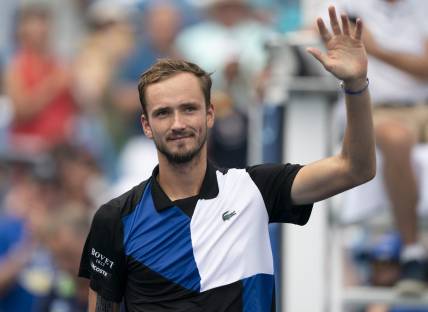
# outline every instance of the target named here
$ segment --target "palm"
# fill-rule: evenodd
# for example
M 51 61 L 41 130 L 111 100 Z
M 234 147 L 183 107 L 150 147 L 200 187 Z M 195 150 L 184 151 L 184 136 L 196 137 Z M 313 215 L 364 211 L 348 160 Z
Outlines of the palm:
M 357 25 L 351 35 L 350 23 L 346 15 L 341 15 L 342 23 L 342 29 L 339 25 L 334 7 L 329 7 L 330 20 L 333 32 L 331 34 L 326 28 L 321 18 L 317 20 L 319 31 L 327 50 L 325 54 L 316 49 L 310 47 L 307 51 L 321 62 L 326 69 L 339 79 L 347 81 L 354 79 L 358 79 L 366 76 L 367 72 L 367 57 L 365 49 L 361 39 L 362 27 L 361 21 L 357 21 Z

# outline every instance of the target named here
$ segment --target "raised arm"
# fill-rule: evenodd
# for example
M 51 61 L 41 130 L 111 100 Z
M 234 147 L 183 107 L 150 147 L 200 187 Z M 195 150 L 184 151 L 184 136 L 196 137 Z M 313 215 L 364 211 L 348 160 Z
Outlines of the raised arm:
M 91 289 L 89 289 L 89 297 L 88 312 L 119 312 L 120 308 L 119 304 L 105 299 Z
M 334 7 L 329 7 L 329 16 L 332 29 L 332 34 L 328 31 L 322 19 L 317 20 L 318 29 L 327 49 L 326 54 L 315 48 L 309 48 L 308 52 L 324 65 L 325 69 L 344 82 L 343 86 L 346 96 L 347 126 L 341 152 L 337 155 L 309 164 L 301 169 L 294 180 L 291 193 L 292 199 L 295 204 L 301 204 L 319 201 L 361 184 L 373 178 L 376 170 L 375 147 L 371 109 L 371 104 L 368 90 L 367 69 L 367 55 L 361 39 L 362 35 L 362 22 L 358 19 L 355 29 L 351 30 L 349 19 L 345 14 L 341 16 L 342 28 L 340 25 Z

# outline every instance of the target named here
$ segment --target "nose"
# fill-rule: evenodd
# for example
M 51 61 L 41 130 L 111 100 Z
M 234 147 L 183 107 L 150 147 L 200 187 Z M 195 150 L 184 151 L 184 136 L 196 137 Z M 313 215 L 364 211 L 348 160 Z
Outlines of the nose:
M 173 130 L 181 130 L 185 128 L 186 127 L 185 125 L 183 116 L 181 116 L 180 112 L 175 112 L 174 115 L 173 122 L 171 128 Z

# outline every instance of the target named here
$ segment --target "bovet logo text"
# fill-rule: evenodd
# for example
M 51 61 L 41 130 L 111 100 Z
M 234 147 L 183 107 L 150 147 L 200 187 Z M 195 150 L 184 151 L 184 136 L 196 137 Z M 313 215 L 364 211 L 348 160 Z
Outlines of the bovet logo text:
M 104 270 L 98 267 L 91 261 L 90 266 L 91 264 L 91 266 L 94 271 L 99 273 L 105 276 L 106 278 L 108 275 L 108 273 Z
M 114 262 L 109 259 L 105 256 L 100 253 L 93 248 L 92 249 L 91 253 L 95 260 L 96 264 L 97 264 L 103 267 L 107 267 L 111 269 L 113 268 Z

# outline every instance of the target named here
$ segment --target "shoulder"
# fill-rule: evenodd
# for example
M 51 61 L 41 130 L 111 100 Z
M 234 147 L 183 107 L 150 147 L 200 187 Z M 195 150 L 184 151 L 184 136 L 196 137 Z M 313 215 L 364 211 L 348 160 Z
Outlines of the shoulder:
M 135 208 L 141 199 L 145 189 L 150 180 L 148 179 L 139 184 L 128 191 L 119 196 L 112 199 L 106 203 L 101 206 L 96 212 L 94 216 L 93 223 L 101 225 L 109 224 L 111 225 L 121 220 L 125 216 L 132 212 Z
M 224 175 L 229 177 L 248 176 L 248 174 L 251 178 L 268 177 L 272 177 L 278 175 L 294 175 L 304 166 L 297 164 L 292 164 L 288 163 L 284 164 L 280 163 L 268 163 L 264 164 L 260 164 L 244 167 L 246 168 L 216 168 L 216 170 L 220 172 Z
M 300 170 L 302 166 L 297 164 L 292 164 L 288 163 L 284 164 L 280 163 L 270 163 L 266 164 L 262 164 L 251 166 L 246 167 L 246 171 L 252 176 L 257 175 L 270 175 L 282 173 L 292 173 L 296 172 Z

